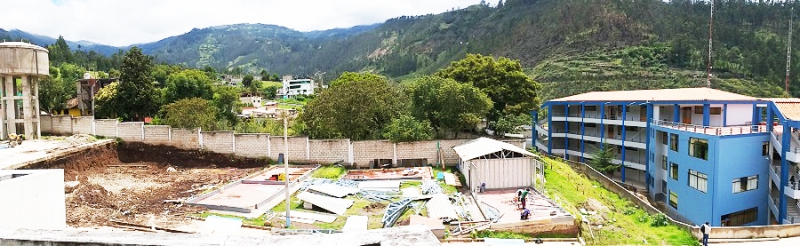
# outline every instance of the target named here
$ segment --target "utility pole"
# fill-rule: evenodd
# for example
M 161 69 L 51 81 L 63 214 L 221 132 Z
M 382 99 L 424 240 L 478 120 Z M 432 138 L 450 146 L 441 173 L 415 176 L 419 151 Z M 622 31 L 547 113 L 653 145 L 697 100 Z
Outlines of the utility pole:
M 792 40 L 793 14 L 793 7 L 791 8 L 790 19 L 788 36 L 787 49 L 787 60 L 786 67 L 785 88 L 785 94 L 789 96 L 789 79 L 790 75 L 791 55 Z
M 710 78 L 711 80 L 712 56 L 713 24 L 713 12 L 714 0 L 712 0 L 711 3 L 710 20 L 709 24 L 708 49 L 707 73 L 707 77 L 706 86 L 707 88 L 711 88 L 711 83 Z

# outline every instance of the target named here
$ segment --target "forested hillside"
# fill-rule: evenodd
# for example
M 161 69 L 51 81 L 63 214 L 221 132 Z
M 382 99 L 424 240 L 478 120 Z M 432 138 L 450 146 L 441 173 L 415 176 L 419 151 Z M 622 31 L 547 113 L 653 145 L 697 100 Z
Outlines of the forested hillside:
M 519 60 L 529 75 L 543 84 L 542 100 L 592 90 L 658 88 L 667 88 L 705 85 L 708 44 L 709 2 L 696 0 L 507 0 L 496 3 L 486 3 L 435 15 L 396 17 L 382 24 L 304 33 L 278 26 L 257 24 L 241 24 L 198 29 L 153 43 L 137 45 L 147 54 L 155 56 L 158 61 L 201 68 L 210 66 L 222 71 L 238 67 L 246 72 L 255 73 L 262 70 L 300 76 L 310 76 L 323 71 L 328 82 L 345 71 L 367 71 L 380 73 L 399 80 L 433 73 L 470 53 L 507 57 Z M 715 13 L 713 39 L 713 87 L 756 96 L 782 96 L 791 5 L 799 5 L 794 1 L 715 0 Z M 800 58 L 796 49 L 792 53 L 793 58 L 790 94 L 800 95 Z M 799 32 L 795 30 L 793 40 L 797 43 Z M 794 30 L 800 26 L 795 20 Z
M 657 0 L 509 0 L 504 2 L 477 5 L 436 15 L 406 16 L 391 19 L 376 27 L 325 39 L 273 26 L 266 31 L 251 25 L 238 25 L 196 30 L 181 36 L 171 38 L 155 49 L 144 48 L 145 52 L 155 55 L 159 60 L 200 67 L 210 65 L 219 68 L 241 67 L 256 70 L 263 68 L 285 74 L 308 75 L 321 71 L 330 79 L 345 71 L 371 71 L 402 79 L 408 77 L 429 74 L 472 52 L 519 59 L 533 77 L 545 85 L 545 99 L 596 89 L 667 88 L 704 85 L 710 3 L 703 1 L 677 0 L 668 2 Z M 786 58 L 785 54 L 790 13 L 790 5 L 780 1 L 716 0 L 715 5 L 713 64 L 713 86 L 756 96 L 781 96 Z M 800 94 L 800 84 L 791 88 L 792 94 Z M 792 74 L 791 82 L 799 82 L 800 76 Z M 799 65 L 792 65 L 799 72 Z

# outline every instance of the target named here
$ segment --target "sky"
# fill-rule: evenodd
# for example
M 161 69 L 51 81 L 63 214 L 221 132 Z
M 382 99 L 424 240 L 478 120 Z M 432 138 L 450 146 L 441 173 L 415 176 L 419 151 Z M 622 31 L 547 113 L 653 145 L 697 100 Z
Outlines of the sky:
M 378 23 L 394 17 L 434 14 L 465 7 L 482 2 L 479 0 L 0 0 L 0 27 L 7 30 L 16 29 L 35 34 L 57 37 L 62 34 L 66 40 L 77 41 L 84 40 L 107 45 L 123 46 L 157 41 L 167 37 L 183 34 L 195 28 L 244 23 L 256 23 L 280 25 L 300 31 L 322 30 Z

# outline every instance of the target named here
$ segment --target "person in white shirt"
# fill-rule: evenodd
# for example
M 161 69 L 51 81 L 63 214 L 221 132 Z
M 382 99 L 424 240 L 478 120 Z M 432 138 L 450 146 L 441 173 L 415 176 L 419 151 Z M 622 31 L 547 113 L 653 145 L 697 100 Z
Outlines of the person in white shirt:
M 704 223 L 706 224 L 701 225 L 700 229 L 703 234 L 702 243 L 703 246 L 707 246 L 708 244 L 708 240 L 711 229 L 709 222 Z

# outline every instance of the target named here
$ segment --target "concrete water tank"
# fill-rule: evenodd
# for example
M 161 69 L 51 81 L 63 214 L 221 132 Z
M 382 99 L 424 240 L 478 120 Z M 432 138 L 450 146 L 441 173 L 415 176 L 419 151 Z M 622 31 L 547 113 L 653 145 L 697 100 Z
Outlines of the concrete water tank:
M 40 139 L 40 114 L 38 96 L 38 88 L 39 80 L 49 75 L 49 67 L 48 50 L 42 47 L 22 42 L 0 42 L 0 112 L 1 132 L 0 139 L 6 139 L 9 133 L 20 134 L 25 134 L 26 138 L 33 139 Z

